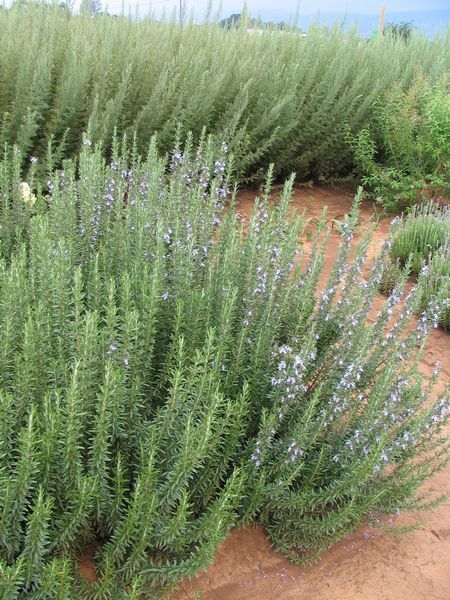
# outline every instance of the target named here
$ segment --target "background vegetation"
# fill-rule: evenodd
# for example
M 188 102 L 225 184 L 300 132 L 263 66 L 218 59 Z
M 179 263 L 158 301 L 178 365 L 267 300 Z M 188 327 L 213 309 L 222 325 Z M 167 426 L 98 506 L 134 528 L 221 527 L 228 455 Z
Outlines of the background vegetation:
M 419 74 L 426 75 L 431 86 L 447 72 L 450 47 L 450 35 L 438 36 L 432 40 L 414 33 L 408 43 L 394 35 L 385 37 L 382 42 L 360 38 L 355 32 L 348 34 L 337 28 L 331 31 L 311 28 L 305 38 L 291 31 L 269 31 L 249 35 L 245 26 L 228 32 L 214 23 L 179 25 L 148 20 L 136 21 L 118 16 L 71 16 L 68 10 L 31 3 L 0 11 L 0 149 L 7 142 L 20 148 L 25 167 L 30 156 L 39 156 L 42 173 L 52 168 L 46 159 L 48 146 L 52 146 L 54 159 L 76 156 L 81 146 L 82 132 L 88 130 L 93 143 L 102 140 L 105 153 L 110 155 L 113 133 L 135 135 L 138 150 L 145 153 L 150 137 L 156 132 L 160 152 L 172 151 L 178 132 L 182 137 L 191 130 L 196 140 L 204 127 L 220 141 L 227 140 L 235 153 L 235 171 L 239 176 L 261 181 L 270 162 L 275 164 L 275 176 L 284 177 L 295 171 L 300 179 L 347 175 L 354 167 L 354 151 L 348 135 L 355 136 L 365 127 L 378 126 L 373 107 L 393 88 L 406 95 Z M 378 152 L 385 142 L 377 137 L 375 147 Z
M 407 208 L 430 197 L 441 199 L 450 197 L 450 95 L 448 89 L 449 81 L 448 74 L 444 74 L 439 80 L 433 83 L 427 78 L 421 75 L 415 78 L 406 92 L 398 82 L 383 94 L 374 106 L 374 119 L 363 127 L 353 142 L 355 158 L 363 184 L 369 187 L 374 197 L 388 210 L 397 211 Z M 423 220 L 423 231 L 427 228 Z
M 213 23 L 183 25 L 102 15 L 89 17 L 92 1 L 80 17 L 54 5 L 24 4 L 0 11 L 0 593 L 1 599 L 129 599 L 157 595 L 210 563 L 219 544 L 236 523 L 262 523 L 276 548 L 295 561 L 309 560 L 361 523 L 381 513 L 425 507 L 436 501 L 419 488 L 428 477 L 448 462 L 448 389 L 431 402 L 428 396 L 439 375 L 439 364 L 430 382 L 418 370 L 428 333 L 448 308 L 447 213 L 431 210 L 398 220 L 375 260 L 367 260 L 370 232 L 352 249 L 362 192 L 359 188 L 352 211 L 338 226 L 342 238 L 325 287 L 317 288 L 329 232 L 325 214 L 318 220 L 309 253 L 302 251 L 307 218 L 290 213 L 292 175 L 276 200 L 270 197 L 272 180 L 294 170 L 301 179 L 347 175 L 356 165 L 383 204 L 415 201 L 402 190 L 400 199 L 393 196 L 395 178 L 412 177 L 414 193 L 422 186 L 444 188 L 449 136 L 443 126 L 448 105 L 446 74 L 450 35 L 433 39 L 393 35 L 380 42 L 334 31 L 311 30 L 306 38 L 287 30 L 249 34 L 244 27 L 227 31 Z M 231 175 L 265 182 L 248 226 L 242 222 L 234 206 Z M 88 548 L 95 553 L 97 581 L 90 585 L 79 575 L 77 561 Z M 371 322 L 375 297 L 392 269 L 391 258 L 399 261 L 384 304 Z M 417 285 L 406 291 L 410 266 L 417 275 Z

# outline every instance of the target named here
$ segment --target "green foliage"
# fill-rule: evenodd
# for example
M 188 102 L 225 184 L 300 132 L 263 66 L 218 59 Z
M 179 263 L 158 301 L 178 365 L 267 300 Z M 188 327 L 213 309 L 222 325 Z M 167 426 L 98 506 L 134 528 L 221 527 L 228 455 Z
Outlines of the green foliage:
M 32 3 L 25 6 L 16 5 L 0 13 L 0 148 L 7 142 L 20 148 L 25 171 L 31 156 L 40 158 L 35 171 L 43 181 L 61 159 L 77 156 L 82 143 L 82 132 L 89 130 L 92 141 L 102 142 L 105 155 L 110 157 L 114 131 L 135 140 L 138 150 L 145 154 L 150 137 L 157 132 L 158 148 L 163 153 L 173 150 L 178 133 L 183 137 L 191 130 L 198 141 L 204 127 L 220 141 L 227 140 L 234 153 L 236 170 L 241 178 L 262 180 L 270 163 L 275 163 L 274 177 L 284 177 L 294 171 L 301 178 L 341 176 L 350 172 L 354 162 L 354 154 L 345 134 L 348 127 L 353 137 L 373 121 L 373 107 L 380 95 L 398 85 L 407 91 L 418 69 L 429 76 L 432 84 L 446 71 L 450 36 L 436 37 L 433 41 L 415 34 L 407 45 L 391 36 L 380 42 L 359 38 L 355 32 L 347 33 L 337 27 L 329 31 L 311 28 L 304 39 L 299 32 L 269 30 L 254 36 L 243 27 L 226 31 L 215 23 L 185 23 L 181 29 L 176 23 L 102 15 L 92 19 L 87 13 L 72 17 L 55 4 Z
M 271 170 L 247 229 L 233 207 L 225 145 L 220 152 L 205 136 L 197 147 L 189 137 L 166 164 L 153 139 L 143 160 L 134 148 L 113 139 L 111 163 L 85 138 L 78 162 L 66 161 L 62 170 L 50 173 L 46 191 L 35 187 L 36 203 L 19 190 L 20 154 L 8 150 L 0 168 L 1 225 L 0 302 L 0 578 L 2 598 L 133 598 L 158 593 L 210 564 L 220 543 L 236 523 L 263 522 L 275 546 L 295 560 L 312 557 L 372 514 L 415 505 L 419 485 L 448 459 L 448 442 L 442 433 L 448 417 L 448 401 L 443 393 L 434 403 L 425 401 L 429 387 L 417 368 L 429 326 L 441 307 L 434 300 L 411 332 L 406 328 L 421 297 L 421 285 L 404 299 L 397 322 L 391 323 L 392 312 L 401 301 L 405 273 L 373 323 L 368 321 L 391 243 L 389 237 L 367 278 L 362 276 L 370 234 L 365 235 L 350 261 L 351 239 L 357 223 L 357 206 L 340 225 L 342 240 L 325 290 L 317 291 L 328 233 L 324 214 L 307 257 L 297 248 L 308 222 L 290 214 L 291 178 L 275 202 L 270 201 Z M 78 574 L 77 558 L 94 545 L 97 581 L 89 586 Z
M 447 245 L 450 233 L 450 211 L 448 206 L 441 206 L 434 203 L 427 203 L 414 207 L 412 212 L 403 218 L 392 247 L 391 254 L 395 259 L 399 259 L 402 265 L 411 259 L 411 270 L 414 275 L 418 275 L 424 263 L 428 262 L 431 255 L 438 249 Z
M 439 325 L 446 330 L 450 330 L 450 249 L 447 241 L 446 245 L 442 247 L 430 257 L 427 265 L 420 275 L 419 279 L 421 280 L 423 291 L 420 308 L 423 310 L 436 298 L 442 298 L 443 302 L 443 307 L 439 314 Z
M 280 22 L 272 22 L 264 21 L 259 18 L 253 18 L 249 16 L 248 11 L 243 13 L 232 13 L 230 16 L 219 21 L 220 26 L 229 30 L 243 26 L 247 29 L 250 28 L 260 31 L 264 29 L 268 30 L 281 29 L 289 29 L 292 31 L 302 31 L 297 28 L 290 26 L 282 21 Z
M 422 311 L 435 298 L 441 297 L 447 306 L 442 308 L 439 318 L 440 325 L 444 328 L 449 329 L 449 312 L 448 299 L 450 295 L 449 283 L 450 279 L 450 259 L 449 250 L 450 216 L 449 207 L 430 203 L 416 206 L 410 214 L 402 218 L 392 245 L 391 254 L 392 259 L 404 266 L 408 263 L 408 269 L 421 283 L 422 295 L 419 307 Z M 385 274 L 394 273 L 399 270 L 395 263 L 390 262 Z
M 396 38 L 399 38 L 407 42 L 410 40 L 414 27 L 412 22 L 405 22 L 395 23 L 389 22 L 384 25 L 383 30 L 383 35 L 392 36 Z
M 353 140 L 356 162 L 364 184 L 371 188 L 375 197 L 387 210 L 395 211 L 422 201 L 431 195 L 442 195 L 446 197 L 450 192 L 450 135 L 448 125 L 450 114 L 450 97 L 448 93 L 448 77 L 445 76 L 433 86 L 428 79 L 419 75 L 406 92 L 399 83 L 386 92 L 375 108 L 375 121 L 365 126 Z

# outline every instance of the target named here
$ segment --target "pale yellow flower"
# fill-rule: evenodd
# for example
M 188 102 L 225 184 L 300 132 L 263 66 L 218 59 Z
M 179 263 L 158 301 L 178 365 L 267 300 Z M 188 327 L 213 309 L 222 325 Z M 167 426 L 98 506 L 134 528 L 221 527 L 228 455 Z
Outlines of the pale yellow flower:
M 19 193 L 21 198 L 23 202 L 29 206 L 30 208 L 34 205 L 36 201 L 36 197 L 33 193 L 28 183 L 26 182 L 21 182 L 19 185 Z

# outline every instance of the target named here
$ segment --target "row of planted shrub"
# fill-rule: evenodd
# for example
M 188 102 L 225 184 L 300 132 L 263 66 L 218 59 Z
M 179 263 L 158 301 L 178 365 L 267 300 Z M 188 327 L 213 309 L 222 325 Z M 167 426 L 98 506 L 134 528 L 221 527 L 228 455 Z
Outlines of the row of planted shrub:
M 0 11 L 0 148 L 6 142 L 19 148 L 26 167 L 30 156 L 39 156 L 42 171 L 51 170 L 53 161 L 76 156 L 80 149 L 83 131 L 89 130 L 93 142 L 102 141 L 106 155 L 110 155 L 113 133 L 135 135 L 138 151 L 145 152 L 151 136 L 156 132 L 160 152 L 168 152 L 174 147 L 177 131 L 182 138 L 191 130 L 198 140 L 204 127 L 219 140 L 226 139 L 234 149 L 236 170 L 243 177 L 261 179 L 270 162 L 276 164 L 276 175 L 282 176 L 295 171 L 299 178 L 326 177 L 348 174 L 354 163 L 355 145 L 351 139 L 372 123 L 379 127 L 373 110 L 385 93 L 396 86 L 407 91 L 419 74 L 428 77 L 432 87 L 448 70 L 449 34 L 444 33 L 431 40 L 416 34 L 407 42 L 386 36 L 382 42 L 361 38 L 354 32 L 348 34 L 338 27 L 331 31 L 311 27 L 306 38 L 292 31 L 267 31 L 260 35 L 250 35 L 244 28 L 227 32 L 214 23 L 186 24 L 181 30 L 178 24 L 105 15 L 100 17 L 74 16 L 55 5 L 30 2 Z M 377 133 L 374 147 L 384 155 L 385 146 Z M 357 146 L 360 157 L 363 138 Z
M 153 140 L 144 161 L 115 142 L 110 163 L 85 139 L 77 171 L 72 160 L 50 175 L 46 194 L 20 182 L 21 155 L 12 151 L 0 165 L 1 254 L 0 273 L 0 597 L 4 598 L 136 598 L 156 593 L 210 563 L 219 544 L 236 523 L 263 523 L 274 545 L 294 561 L 310 558 L 375 514 L 422 506 L 431 498 L 416 495 L 417 488 L 448 458 L 448 444 L 442 430 L 448 418 L 448 398 L 444 393 L 433 403 L 428 396 L 439 372 L 427 383 L 417 366 L 440 307 L 437 296 L 417 322 L 414 316 L 422 290 L 404 292 L 404 273 L 372 322 L 368 322 L 395 231 L 388 238 L 375 262 L 365 260 L 370 234 L 365 235 L 349 261 L 358 203 L 342 228 L 342 239 L 328 282 L 320 294 L 317 287 L 328 236 L 325 214 L 318 224 L 311 252 L 306 255 L 298 245 L 308 220 L 289 213 L 292 178 L 276 201 L 269 200 L 270 172 L 264 193 L 257 200 L 248 229 L 240 222 L 232 201 L 226 145 L 215 153 L 210 139 L 175 151 L 168 165 L 159 155 Z M 87 585 L 78 573 L 77 557 L 95 546 L 98 582 Z

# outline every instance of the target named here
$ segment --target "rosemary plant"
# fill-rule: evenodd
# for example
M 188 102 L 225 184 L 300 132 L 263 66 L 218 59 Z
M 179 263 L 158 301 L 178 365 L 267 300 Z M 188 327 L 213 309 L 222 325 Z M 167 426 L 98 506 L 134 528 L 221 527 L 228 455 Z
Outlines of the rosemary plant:
M 325 290 L 317 291 L 328 231 L 324 214 L 317 227 L 312 251 L 306 256 L 298 245 L 308 221 L 290 212 L 291 177 L 276 202 L 270 197 L 271 170 L 247 228 L 235 208 L 227 146 L 217 150 L 209 137 L 194 145 L 190 138 L 167 161 L 159 155 L 155 138 L 142 160 L 134 147 L 112 142 L 112 160 L 106 163 L 101 150 L 84 137 L 78 164 L 70 160 L 49 175 L 46 189 L 20 185 L 20 154 L 11 150 L 0 164 L 1 236 L 0 289 L 0 597 L 4 598 L 136 598 L 158 593 L 209 564 L 222 540 L 236 524 L 253 521 L 264 524 L 274 545 L 294 560 L 310 558 L 376 512 L 422 506 L 419 485 L 449 459 L 443 429 L 448 417 L 448 396 L 443 392 L 434 403 L 427 399 L 438 373 L 428 383 L 417 367 L 439 307 L 437 301 L 428 306 L 413 329 L 406 329 L 420 300 L 421 285 L 404 295 L 405 274 L 371 324 L 368 319 L 395 231 L 373 265 L 366 257 L 369 235 L 361 241 L 352 260 L 349 256 L 359 203 L 341 228 L 342 241 Z M 88 585 L 78 572 L 77 559 L 84 550 L 94 547 L 98 581 Z

